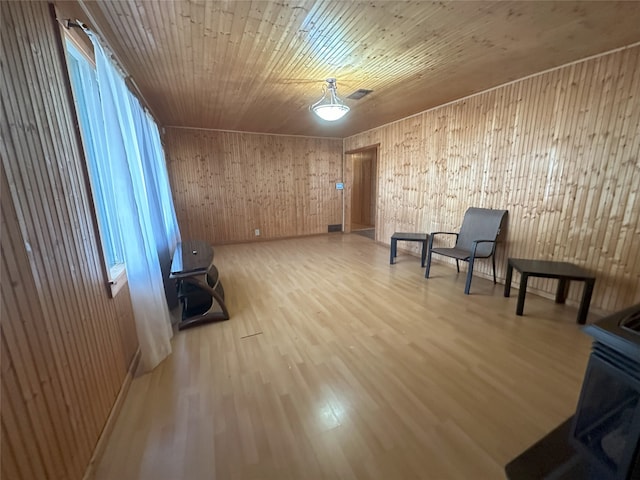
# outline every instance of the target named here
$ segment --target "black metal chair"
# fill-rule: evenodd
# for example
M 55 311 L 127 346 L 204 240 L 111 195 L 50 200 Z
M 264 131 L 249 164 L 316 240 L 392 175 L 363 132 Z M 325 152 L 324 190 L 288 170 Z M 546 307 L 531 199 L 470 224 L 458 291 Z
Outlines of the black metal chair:
M 475 258 L 493 258 L 493 271 L 494 285 L 496 282 L 495 251 L 497 238 L 504 218 L 507 214 L 507 210 L 497 210 L 471 207 L 466 212 L 459 233 L 451 232 L 435 232 L 430 234 L 429 238 L 425 278 L 429 278 L 431 259 L 433 253 L 456 259 L 457 272 L 459 273 L 459 260 L 469 262 L 464 294 L 469 294 Z M 433 242 L 436 235 L 456 235 L 456 241 L 455 246 L 451 248 L 433 247 Z

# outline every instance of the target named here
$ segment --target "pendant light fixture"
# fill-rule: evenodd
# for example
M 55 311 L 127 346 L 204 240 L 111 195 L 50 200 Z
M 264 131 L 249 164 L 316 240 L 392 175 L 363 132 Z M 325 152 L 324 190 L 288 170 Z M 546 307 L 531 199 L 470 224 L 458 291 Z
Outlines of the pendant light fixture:
M 342 102 L 337 95 L 336 78 L 326 78 L 327 85 L 323 87 L 323 97 L 309 108 L 317 115 L 324 120 L 329 121 L 335 121 L 343 117 L 347 113 L 349 112 L 350 108 Z

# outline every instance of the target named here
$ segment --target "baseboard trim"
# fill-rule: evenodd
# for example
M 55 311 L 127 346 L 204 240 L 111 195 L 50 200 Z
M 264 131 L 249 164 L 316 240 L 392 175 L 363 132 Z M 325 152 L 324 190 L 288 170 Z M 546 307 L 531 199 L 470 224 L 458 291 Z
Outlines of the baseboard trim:
M 139 347 L 130 363 L 128 370 L 116 399 L 99 437 L 88 465 L 82 480 L 92 480 L 95 475 L 95 468 L 103 455 L 107 444 L 125 400 L 141 358 L 141 352 Z

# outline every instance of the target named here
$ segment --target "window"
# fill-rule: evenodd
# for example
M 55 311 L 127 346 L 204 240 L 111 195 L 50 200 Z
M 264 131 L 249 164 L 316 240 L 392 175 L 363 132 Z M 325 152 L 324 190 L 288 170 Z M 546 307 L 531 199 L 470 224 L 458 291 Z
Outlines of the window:
M 124 284 L 124 260 L 122 234 L 117 219 L 114 193 L 112 182 L 108 181 L 110 177 L 108 148 L 101 109 L 100 97 L 95 68 L 87 58 L 70 40 L 66 38 L 66 45 L 68 66 L 85 155 L 89 172 L 91 186 L 105 260 L 111 285 Z

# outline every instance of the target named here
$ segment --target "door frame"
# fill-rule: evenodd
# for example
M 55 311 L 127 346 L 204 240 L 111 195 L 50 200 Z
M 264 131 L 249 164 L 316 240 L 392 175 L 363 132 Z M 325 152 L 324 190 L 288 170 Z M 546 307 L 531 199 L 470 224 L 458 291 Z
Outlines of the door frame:
M 344 184 L 343 197 L 343 233 L 351 233 L 351 210 L 353 178 L 353 159 L 351 155 L 368 151 L 373 150 L 375 155 L 375 171 L 371 173 L 375 175 L 375 191 L 371 193 L 374 198 L 374 216 L 375 228 L 378 224 L 377 212 L 378 214 L 377 201 L 377 197 L 379 177 L 379 152 L 380 142 L 374 144 L 344 152 L 343 159 L 343 180 Z

